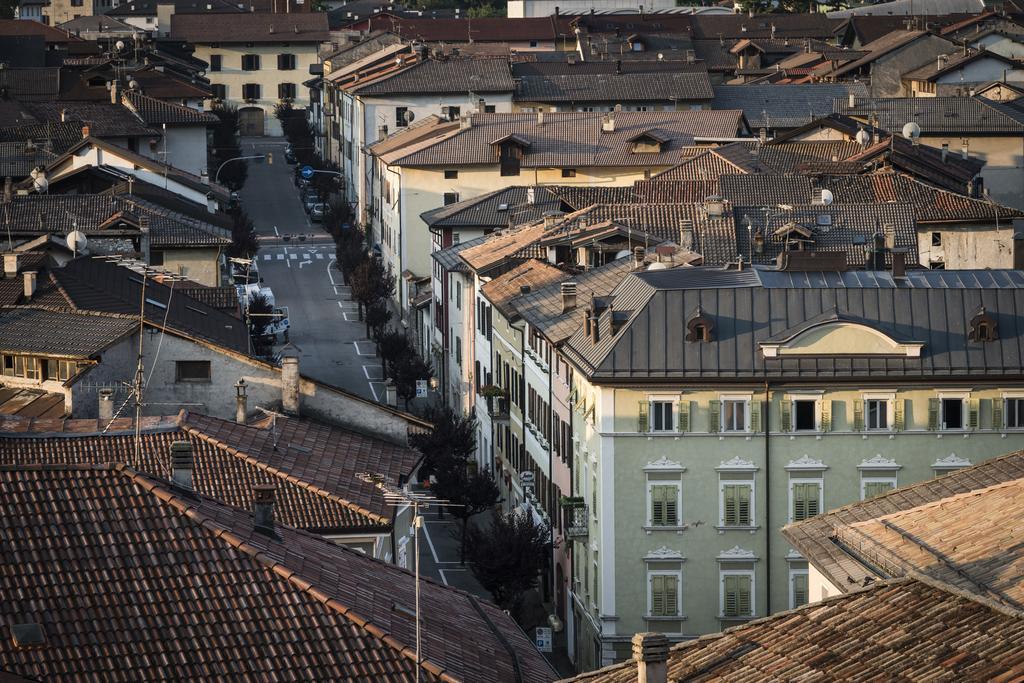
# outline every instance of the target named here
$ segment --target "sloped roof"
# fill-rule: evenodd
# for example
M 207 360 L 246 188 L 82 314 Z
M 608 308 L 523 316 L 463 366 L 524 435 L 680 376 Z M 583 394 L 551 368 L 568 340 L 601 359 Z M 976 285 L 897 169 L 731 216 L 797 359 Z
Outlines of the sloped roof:
M 430 144 L 411 147 L 406 154 L 397 149 L 393 163 L 411 166 L 483 164 L 496 164 L 497 160 L 492 142 L 509 135 L 516 135 L 531 143 L 521 162 L 524 167 L 667 166 L 678 162 L 682 148 L 692 144 L 694 138 L 722 139 L 736 137 L 742 123 L 742 112 L 733 110 L 686 110 L 667 112 L 615 112 L 615 132 L 602 132 L 602 125 L 605 115 L 600 113 L 576 112 L 545 113 L 542 124 L 538 126 L 538 115 L 526 113 L 473 114 L 470 127 L 457 127 Z M 630 140 L 638 134 L 655 127 L 671 135 L 673 139 L 659 152 L 634 153 Z M 376 144 L 372 151 L 379 153 Z
M 210 126 L 215 124 L 220 120 L 213 114 L 151 97 L 134 91 L 128 91 L 123 94 L 123 101 L 125 105 L 147 124 L 156 126 L 164 124 L 175 125 L 195 125 Z
M 695 65 L 684 62 L 672 62 L 675 68 L 668 71 L 661 62 L 625 62 L 617 68 L 615 62 L 600 62 L 581 62 L 571 65 L 558 62 L 518 62 L 512 64 L 512 74 L 518 81 L 515 96 L 518 101 L 580 103 L 591 102 L 629 102 L 662 100 L 667 102 L 709 100 L 713 95 L 706 69 L 701 65 Z M 725 110 L 738 107 L 711 107 Z M 656 66 L 650 68 L 643 68 L 649 64 Z
M 834 100 L 854 95 L 857 99 L 869 97 L 867 87 L 862 83 L 823 83 L 818 84 L 770 85 L 716 85 L 710 107 L 716 109 L 741 109 L 752 128 L 764 127 L 774 129 L 796 127 L 832 113 Z
M 346 87 L 362 96 L 422 95 L 436 93 L 463 93 L 468 90 L 474 93 L 512 93 L 515 88 L 506 59 L 497 58 L 461 57 L 441 60 L 427 59 L 386 77 L 375 80 L 365 85 L 360 81 Z
M 297 43 L 324 42 L 330 40 L 328 21 L 326 13 L 318 12 L 280 14 L 269 12 L 242 12 L 232 16 L 229 21 L 219 21 L 202 14 L 175 13 L 171 20 L 170 39 L 194 44 L 219 43 L 279 43 L 286 42 Z
M 0 416 L 16 416 L 28 418 L 54 419 L 63 417 L 65 413 L 65 397 L 63 393 L 51 393 L 38 389 L 18 387 L 4 387 L 0 384 Z
M 616 335 L 606 334 L 597 345 L 579 331 L 563 347 L 568 358 L 596 382 L 623 381 L 706 382 L 710 379 L 774 378 L 822 380 L 828 378 L 925 378 L 933 382 L 940 378 L 1004 377 L 1024 371 L 1024 327 L 1015 311 L 1024 305 L 1024 280 L 1017 271 L 907 271 L 905 278 L 893 278 L 888 271 L 792 272 L 749 267 L 741 271 L 704 267 L 630 274 L 614 292 L 616 309 L 635 311 Z M 845 357 L 767 357 L 751 352 L 759 343 L 822 314 L 831 312 L 873 320 L 876 328 L 892 336 L 926 339 L 919 357 L 887 357 L 883 360 Z M 718 322 L 716 340 L 699 344 L 682 342 L 687 315 L 698 307 Z M 998 320 L 999 340 L 980 344 L 968 340 L 969 321 L 982 306 Z M 619 296 L 630 303 L 619 306 Z
M 988 491 L 1003 484 L 1012 483 L 1011 489 L 1020 488 L 1018 483 L 1024 476 L 1024 452 L 1017 451 L 951 472 L 945 475 L 899 488 L 882 495 L 835 509 L 802 522 L 786 525 L 782 531 L 787 540 L 837 588 L 844 592 L 858 589 L 879 579 L 878 568 L 870 566 L 866 557 L 859 557 L 848 547 L 839 546 L 836 537 L 840 530 L 855 531 L 861 523 L 871 524 L 894 514 L 905 512 L 910 514 L 912 523 L 928 523 L 929 516 L 935 519 L 950 519 L 952 535 L 959 522 L 946 516 L 952 508 L 962 508 L 965 501 L 979 502 L 978 513 L 990 503 L 980 502 L 975 492 Z M 1000 533 L 988 526 L 982 514 L 976 515 L 969 507 L 960 510 L 965 520 L 976 524 L 978 542 L 982 544 L 993 542 L 992 533 Z M 1016 545 L 997 543 L 994 556 L 1010 562 Z M 1019 513 L 1006 516 L 999 514 L 994 517 L 1007 522 L 1007 529 L 1018 528 Z M 905 564 L 891 558 L 885 562 L 890 571 L 906 574 Z M 972 571 L 985 571 L 983 563 L 964 563 L 964 578 L 970 578 Z M 1020 572 L 1011 573 L 1006 577 L 1019 582 Z M 969 541 L 964 544 L 966 551 L 971 552 L 974 545 Z M 966 589 L 973 593 L 982 594 L 976 586 Z M 938 575 L 936 579 L 953 582 L 951 578 Z M 875 544 L 866 534 L 863 542 Z M 1007 503 L 1004 491 L 997 496 Z M 948 507 L 936 510 L 931 507 L 935 505 Z M 922 566 L 926 574 L 936 575 Z M 935 459 L 941 461 L 941 453 Z
M 0 71 L 0 88 L 6 89 L 8 97 L 26 99 L 47 98 L 56 97 L 60 90 L 60 69 L 56 67 L 27 67 L 23 68 L 6 68 Z M 55 119 L 50 119 L 60 121 L 59 116 Z
M 135 114 L 119 104 L 104 102 L 74 101 L 57 100 L 53 101 L 25 101 L 24 106 L 40 121 L 61 121 L 67 119 L 76 120 L 89 127 L 89 134 L 98 137 L 141 137 L 145 136 L 159 138 L 162 132 L 145 123 Z
M 693 29 L 693 37 L 699 39 L 709 39 L 774 38 L 830 38 L 842 26 L 842 22 L 830 19 L 823 14 L 815 13 L 794 13 L 792 14 L 762 14 L 751 17 L 744 14 L 697 14 L 690 18 Z
M 244 680 L 283 678 L 326 680 L 410 680 L 415 677 L 414 579 L 409 572 L 318 537 L 277 524 L 272 535 L 256 528 L 250 513 L 183 490 L 120 465 L 21 466 L 0 468 L 5 494 L 0 522 L 10 540 L 2 557 L 2 617 L 8 624 L 39 623 L 47 640 L 43 648 L 22 649 L 7 637 L 0 645 L 6 671 L 38 680 L 49 679 L 71 670 L 80 676 L 102 678 L 116 675 L 135 680 L 220 678 L 227 671 Z M 548 682 L 554 674 L 512 620 L 491 604 L 424 579 L 422 585 L 424 681 L 512 681 L 517 664 L 528 683 Z M 125 648 L 126 633 L 134 645 Z
M 473 270 L 481 272 L 500 263 L 505 259 L 515 254 L 518 250 L 535 242 L 540 238 L 544 231 L 543 223 L 517 228 L 503 232 L 491 234 L 481 243 L 462 251 L 459 255 Z
M 0 307 L 0 352 L 11 354 L 24 353 L 58 357 L 84 359 L 90 358 L 137 330 L 138 322 L 125 317 L 38 307 L 5 307 Z
M 353 22 L 357 26 L 366 26 L 368 31 L 388 31 L 396 34 L 407 40 L 411 39 L 426 42 L 460 43 L 487 42 L 551 41 L 559 37 L 572 38 L 572 29 L 569 25 L 569 17 L 561 16 L 520 18 L 490 17 L 473 18 L 470 22 L 463 18 L 454 19 L 440 18 L 433 19 L 400 17 L 394 14 L 384 12 Z
M 529 189 L 525 186 L 511 186 L 425 212 L 420 216 L 430 228 L 463 228 L 496 229 L 509 227 L 510 220 L 513 224 L 529 222 L 541 217 L 545 212 L 560 209 L 561 202 L 556 195 L 558 188 L 539 186 L 532 188 L 535 199 L 532 203 L 528 201 Z
M 920 67 L 902 74 L 902 79 L 907 80 L 930 81 L 951 71 L 956 70 L 981 59 L 992 59 L 1014 68 L 1018 66 L 1017 62 L 997 53 L 984 50 L 975 50 L 971 49 L 965 54 L 961 52 L 955 52 L 947 55 L 943 55 L 936 59 L 928 62 Z
M 569 277 L 568 273 L 540 259 L 529 259 L 517 265 L 510 270 L 492 279 L 481 287 L 481 293 L 507 318 L 511 319 L 515 317 L 517 309 L 511 305 L 513 300 L 523 293 L 522 288 L 527 288 L 527 292 L 561 281 Z
M 61 44 L 84 41 L 80 38 L 37 21 L 32 21 L 9 19 L 2 19 L 0 23 L 0 36 L 10 36 L 41 35 L 47 43 Z
M 952 97 L 889 98 L 874 98 L 859 100 L 850 108 L 848 101 L 835 100 L 835 112 L 862 117 L 876 114 L 880 127 L 899 135 L 905 123 L 914 122 L 920 126 L 922 135 L 939 135 L 945 133 L 970 133 L 974 134 L 997 133 L 1016 135 L 1024 135 L 1024 111 L 980 97 Z
M 668 681 L 779 682 L 801 680 L 824 680 L 848 683 L 874 678 L 914 681 L 939 680 L 1012 680 L 1024 661 L 1019 643 L 1024 634 L 1024 623 L 1020 613 L 921 581 L 902 579 L 882 583 L 863 592 L 827 599 L 711 635 L 672 646 L 668 654 Z M 626 662 L 569 679 L 577 683 L 634 683 L 637 679 L 636 662 Z

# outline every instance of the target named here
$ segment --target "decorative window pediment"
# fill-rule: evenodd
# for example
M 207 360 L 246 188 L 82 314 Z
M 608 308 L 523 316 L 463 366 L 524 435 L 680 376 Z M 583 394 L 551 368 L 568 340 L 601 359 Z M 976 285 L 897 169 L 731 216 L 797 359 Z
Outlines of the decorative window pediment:
M 788 335 L 780 335 L 759 344 L 766 358 L 789 356 L 887 356 L 920 357 L 924 343 L 915 341 L 902 341 L 894 338 L 888 334 L 862 323 L 843 320 L 834 320 L 808 325 Z
M 886 458 L 880 454 L 875 454 L 877 455 L 869 459 L 864 459 L 858 466 L 858 470 L 897 470 L 902 467 L 893 459 Z
M 969 460 L 961 457 L 952 452 L 951 454 L 943 458 L 939 458 L 933 463 L 932 468 L 937 469 L 954 469 L 968 467 L 972 464 Z
M 646 554 L 643 560 L 650 561 L 681 561 L 685 559 L 680 552 L 663 545 L 659 548 Z
M 758 559 L 754 551 L 745 549 L 735 545 L 733 548 L 719 553 L 717 557 L 718 561 L 728 561 L 747 562 L 754 561 Z
M 687 322 L 687 333 L 684 339 L 688 342 L 709 342 L 714 340 L 714 322 L 710 317 L 706 316 L 699 306 L 695 312 L 691 315 Z
M 812 458 L 808 454 L 791 461 L 784 467 L 788 471 L 821 471 L 829 468 L 822 461 Z
M 738 456 L 726 461 L 722 461 L 719 466 L 715 468 L 718 471 L 738 471 L 749 472 L 756 471 L 759 469 L 757 465 L 751 461 L 743 459 L 739 456 Z
M 666 457 L 662 457 L 657 460 L 648 462 L 644 469 L 646 471 L 673 472 L 683 472 L 687 469 L 679 463 L 668 459 Z

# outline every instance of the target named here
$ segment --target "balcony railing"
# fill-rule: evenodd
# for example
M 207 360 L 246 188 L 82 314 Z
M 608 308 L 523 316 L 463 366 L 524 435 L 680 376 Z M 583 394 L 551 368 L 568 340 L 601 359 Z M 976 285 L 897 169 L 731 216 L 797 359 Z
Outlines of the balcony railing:
M 568 538 L 573 539 L 587 538 L 589 534 L 589 521 L 588 506 L 582 497 L 574 497 L 564 499 L 562 505 L 565 517 L 565 533 Z

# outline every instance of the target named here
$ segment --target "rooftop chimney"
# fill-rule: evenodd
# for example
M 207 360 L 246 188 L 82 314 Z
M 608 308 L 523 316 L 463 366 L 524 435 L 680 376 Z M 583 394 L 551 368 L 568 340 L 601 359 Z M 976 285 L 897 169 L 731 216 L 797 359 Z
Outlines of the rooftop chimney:
M 680 237 L 679 246 L 684 249 L 688 250 L 692 250 L 693 246 L 693 237 L 694 233 L 692 220 L 684 219 L 680 221 Z
M 520 288 L 520 294 L 522 295 L 526 295 L 530 293 L 531 289 L 530 285 L 521 285 Z
M 633 658 L 637 665 L 637 683 L 667 683 L 667 663 L 669 648 L 668 638 L 662 633 L 645 632 L 635 634 L 632 639 Z
M 465 116 L 460 119 L 460 130 L 466 130 L 472 127 L 472 114 Z
M 577 297 L 577 283 L 573 281 L 561 282 L 560 287 L 562 303 L 562 314 L 572 310 L 576 307 Z
M 856 107 L 856 96 L 854 92 L 850 92 L 848 96 L 848 106 L 852 109 Z
M 246 384 L 244 379 L 239 379 L 235 386 L 236 390 L 236 422 L 240 424 L 247 424 L 247 399 Z
M 274 516 L 275 490 L 276 488 L 274 484 L 258 484 L 253 486 L 254 506 L 254 527 L 258 530 L 267 533 L 274 533 Z
M 611 133 L 615 131 L 615 119 L 613 115 L 609 113 L 604 115 L 602 122 L 602 133 Z
M 906 254 L 901 248 L 900 250 L 891 250 L 892 258 L 892 274 L 894 278 L 902 278 L 906 277 Z
M 4 203 L 11 203 L 13 200 L 13 181 L 11 176 L 6 176 L 4 183 L 4 193 L 3 197 Z
M 281 376 L 282 388 L 282 409 L 284 413 L 295 416 L 300 413 L 300 384 L 299 359 L 294 356 L 286 356 L 282 362 Z
M 142 259 L 148 263 L 150 259 L 150 225 L 148 216 L 141 216 L 139 219 L 139 229 L 140 233 L 139 244 L 139 249 Z
M 23 273 L 23 282 L 24 296 L 26 300 L 31 300 L 36 292 L 37 282 L 37 271 L 27 271 Z
M 192 444 L 187 441 L 174 441 L 171 445 L 171 479 L 174 484 L 184 489 L 193 490 L 193 455 Z
M 537 125 L 539 126 L 543 126 L 544 120 L 544 113 L 542 110 L 538 110 L 537 113 Z
M 214 194 L 210 192 L 206 194 L 207 206 L 207 211 L 212 214 L 216 213 L 217 209 L 217 203 Z
M 552 210 L 544 213 L 544 227 L 551 227 L 555 225 L 562 217 L 564 212 Z
M 634 268 L 638 269 L 642 267 L 644 262 L 645 255 L 645 251 L 644 247 L 640 246 L 633 247 L 633 262 Z
M 105 388 L 99 390 L 98 413 L 100 424 L 104 427 L 113 420 L 114 410 L 114 402 L 113 404 L 114 391 L 109 388 Z
M 86 125 L 82 127 L 81 132 L 83 138 L 87 138 L 90 137 L 90 126 Z
M 599 319 L 597 309 L 592 308 L 588 309 L 589 321 L 588 327 L 592 341 L 596 344 L 600 341 L 599 326 Z
M 4 253 L 4 276 L 7 278 L 13 278 L 17 276 L 19 268 L 19 254 L 15 252 Z
M 111 104 L 120 104 L 120 91 L 119 82 L 115 79 L 111 84 L 110 90 L 111 100 Z

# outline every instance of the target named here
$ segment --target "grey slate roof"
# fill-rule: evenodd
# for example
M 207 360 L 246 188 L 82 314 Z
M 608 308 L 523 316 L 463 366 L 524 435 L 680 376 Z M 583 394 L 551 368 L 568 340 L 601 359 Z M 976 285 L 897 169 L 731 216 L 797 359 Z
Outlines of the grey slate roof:
M 56 97 L 60 91 L 59 67 L 27 67 L 25 68 L 6 68 L 0 71 L 0 89 L 6 89 L 7 95 L 12 98 L 27 99 Z M 60 120 L 59 117 L 50 120 Z
M 363 96 L 420 95 L 436 93 L 465 93 L 469 91 L 476 93 L 512 93 L 515 88 L 506 58 L 451 58 L 443 60 L 430 59 L 420 62 L 385 79 L 375 81 L 365 86 L 357 84 L 347 87 Z
M 27 153 L 25 141 L 19 142 L 0 142 L 0 176 L 9 176 L 15 179 L 26 178 L 34 168 L 45 165 L 53 161 L 57 155 L 38 146 L 33 150 Z
M 90 135 L 97 137 L 138 137 L 142 136 L 161 137 L 161 132 L 145 124 L 138 116 L 119 104 L 77 101 L 61 101 L 25 102 L 24 106 L 40 121 L 53 121 L 58 122 L 64 119 L 72 119 L 80 121 L 90 129 Z
M 1017 313 L 1024 304 L 1024 274 L 1016 271 L 908 271 L 905 278 L 893 278 L 889 272 L 856 271 L 815 273 L 774 271 L 754 267 L 739 271 L 702 267 L 630 274 L 615 291 L 612 306 L 616 311 L 632 311 L 618 334 L 610 334 L 607 311 L 601 316 L 602 339 L 596 345 L 579 329 L 563 347 L 568 358 L 596 381 L 666 381 L 675 383 L 740 380 L 822 381 L 912 378 L 926 379 L 1019 376 L 1024 370 L 1024 320 Z M 924 342 L 920 357 L 763 357 L 759 343 L 826 313 L 873 320 L 873 328 L 897 338 L 913 338 Z M 968 340 L 969 321 L 982 307 L 998 321 L 998 340 L 977 344 Z M 683 342 L 687 319 L 698 308 L 715 323 L 714 340 L 705 343 Z
M 469 272 L 469 266 L 459 257 L 459 253 L 464 250 L 483 243 L 488 239 L 489 235 L 484 235 L 477 238 L 470 240 L 442 249 L 432 252 L 432 257 L 441 267 L 446 272 Z
M 771 210 L 766 224 L 762 206 L 737 206 L 734 210 L 736 230 L 734 249 L 744 256 L 745 261 L 764 264 L 774 263 L 778 254 L 786 248 L 786 237 L 775 233 L 791 223 L 809 229 L 813 234 L 813 252 L 842 252 L 847 254 L 848 263 L 852 266 L 862 266 L 866 260 L 865 247 L 871 245 L 874 233 L 892 234 L 894 239 L 893 247 L 907 250 L 906 263 L 917 263 L 917 236 L 913 210 L 909 203 L 858 204 L 854 203 L 846 204 L 835 203 L 830 205 L 792 205 L 792 210 Z M 759 232 L 764 236 L 764 253 L 752 252 L 751 246 Z M 752 228 L 752 237 L 748 235 L 748 223 Z M 716 263 L 713 259 L 705 263 Z
M 134 91 L 124 92 L 123 98 L 124 104 L 147 124 L 157 126 L 162 124 L 177 125 L 193 125 L 210 126 L 216 124 L 219 120 L 214 114 L 150 97 Z
M 138 323 L 127 317 L 114 316 L 35 307 L 1 307 L 0 312 L 0 350 L 4 353 L 23 353 L 59 357 L 88 359 L 137 329 Z
M 863 116 L 878 115 L 880 127 L 899 135 L 905 123 L 915 122 L 921 127 L 922 135 L 959 134 L 1008 134 L 1016 136 L 1024 135 L 1024 111 L 980 97 L 923 97 L 919 98 L 878 98 L 858 100 L 852 108 L 847 100 L 835 100 L 835 113 Z
M 529 143 L 521 163 L 522 167 L 669 166 L 679 161 L 681 150 L 692 143 L 695 137 L 717 139 L 735 137 L 740 129 L 743 113 L 736 111 L 688 110 L 672 112 L 615 112 L 615 132 L 602 132 L 603 113 L 571 112 L 545 113 L 542 125 L 538 125 L 538 115 L 529 113 L 475 114 L 470 127 L 456 130 L 425 146 L 415 144 L 411 153 L 404 155 L 398 150 L 389 152 L 395 164 L 413 166 L 496 164 L 496 154 L 492 143 L 513 135 Z M 671 138 L 662 148 L 662 152 L 634 153 L 631 140 L 641 134 L 654 129 Z
M 509 223 L 518 224 L 532 221 L 541 217 L 547 211 L 560 210 L 562 204 L 552 191 L 559 189 L 545 186 L 534 187 L 534 203 L 528 203 L 528 191 L 526 186 L 511 186 L 425 212 L 420 216 L 430 228 L 465 228 L 496 229 L 509 227 Z
M 573 65 L 557 62 L 520 62 L 512 64 L 512 74 L 518 82 L 515 97 L 518 101 L 576 103 L 596 102 L 681 101 L 709 100 L 713 94 L 706 70 L 702 65 L 698 68 L 685 62 L 624 62 L 617 70 L 614 62 L 581 62 Z M 724 109 L 739 107 L 712 107 Z
M 867 87 L 862 83 L 836 83 L 832 84 L 762 85 L 716 85 L 710 107 L 716 109 L 742 109 L 752 128 L 792 128 L 808 123 L 812 120 L 832 113 L 834 99 L 847 99 L 851 92 L 858 99 L 869 97 Z

